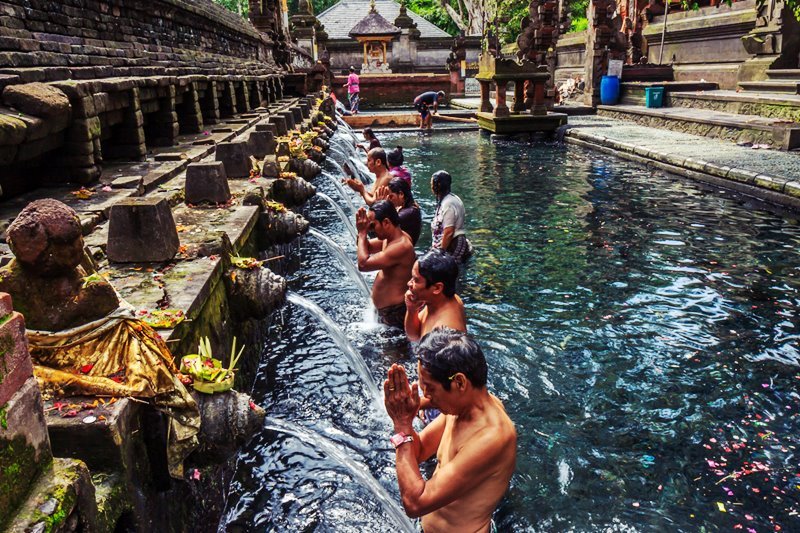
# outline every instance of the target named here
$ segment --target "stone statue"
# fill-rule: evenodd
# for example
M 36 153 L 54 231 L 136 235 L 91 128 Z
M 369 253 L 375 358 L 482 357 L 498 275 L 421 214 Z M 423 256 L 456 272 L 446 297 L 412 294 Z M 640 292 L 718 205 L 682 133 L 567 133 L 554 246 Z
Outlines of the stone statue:
M 75 211 L 66 205 L 54 199 L 44 199 L 32 202 L 23 209 L 7 230 L 7 239 L 15 259 L 0 270 L 0 291 L 11 294 L 17 310 L 24 315 L 28 328 L 52 331 L 59 331 L 87 323 L 103 317 L 119 307 L 119 300 L 112 286 L 95 272 L 90 260 L 85 254 L 80 221 Z
M 447 62 L 448 69 L 452 72 L 460 71 L 462 61 L 466 60 L 466 39 L 462 30 L 458 36 L 454 38 L 453 44 L 451 47 L 451 51 L 448 57 Z

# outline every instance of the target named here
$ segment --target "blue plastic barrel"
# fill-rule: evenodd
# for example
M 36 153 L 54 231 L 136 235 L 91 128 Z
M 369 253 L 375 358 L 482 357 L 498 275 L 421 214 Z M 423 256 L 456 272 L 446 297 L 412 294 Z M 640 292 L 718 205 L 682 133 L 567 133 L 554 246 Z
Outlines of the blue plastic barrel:
M 603 105 L 614 105 L 618 102 L 620 94 L 620 82 L 618 76 L 603 76 L 601 80 L 600 89 L 600 100 Z

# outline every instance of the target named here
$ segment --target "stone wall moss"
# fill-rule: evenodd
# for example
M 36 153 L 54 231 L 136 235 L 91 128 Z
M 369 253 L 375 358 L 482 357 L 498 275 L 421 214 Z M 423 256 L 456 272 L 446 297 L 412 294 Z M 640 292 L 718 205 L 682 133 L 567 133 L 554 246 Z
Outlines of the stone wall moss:
M 39 462 L 36 459 L 36 450 L 21 434 L 10 440 L 0 438 L 0 509 L 16 509 L 26 497 L 32 484 L 50 463 L 50 459 Z M 0 516 L 0 530 L 4 529 L 13 514 L 4 512 Z
M 8 334 L 0 337 L 0 385 L 2 383 L 9 372 L 7 358 L 8 354 L 13 352 L 15 346 L 14 339 Z M 6 315 L 10 317 L 12 315 Z

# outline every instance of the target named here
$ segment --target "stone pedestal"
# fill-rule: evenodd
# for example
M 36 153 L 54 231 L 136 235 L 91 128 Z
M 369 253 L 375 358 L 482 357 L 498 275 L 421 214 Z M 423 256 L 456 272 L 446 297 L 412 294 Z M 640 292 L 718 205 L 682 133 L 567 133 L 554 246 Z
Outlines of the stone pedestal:
M 44 417 L 41 395 L 33 371 L 26 338 L 24 317 L 13 311 L 11 297 L 6 293 L 0 293 L 0 312 L 3 322 L 0 328 L 0 379 L 0 510 L 0 529 L 5 530 L 15 511 L 26 498 L 32 486 L 41 473 L 48 469 L 52 460 L 49 437 Z
M 277 144 L 272 133 L 268 131 L 254 131 L 249 135 L 248 142 L 248 147 L 251 154 L 256 158 L 261 159 L 268 155 L 274 155 Z
M 287 130 L 293 130 L 296 126 L 294 118 L 294 114 L 290 111 L 282 111 L 277 114 L 285 119 L 286 125 Z
M 9 401 L 3 404 L 0 426 L 0 481 L 0 509 L 0 527 L 4 530 L 14 515 L 13 511 L 17 509 L 26 499 L 30 490 L 36 481 L 50 466 L 52 459 L 49 437 L 43 411 L 41 395 L 35 377 L 30 377 L 14 393 Z M 31 359 L 26 352 L 29 364 Z
M 302 111 L 299 106 L 295 106 L 290 109 L 291 112 L 296 126 L 301 124 L 303 122 L 304 118 Z
M 277 115 L 273 115 L 268 118 L 269 123 L 274 125 L 277 131 L 277 135 L 282 136 L 286 135 L 288 132 L 287 123 L 285 117 Z
M 214 204 L 223 204 L 229 201 L 231 197 L 224 166 L 221 161 L 214 162 L 191 163 L 187 168 L 185 186 L 185 203 L 190 204 L 198 204 L 202 202 L 208 202 Z
M 109 260 L 113 262 L 161 262 L 171 260 L 176 255 L 180 243 L 171 210 L 165 198 L 142 197 L 126 199 L 112 206 L 110 212 L 107 252 Z
M 224 165 L 226 174 L 229 179 L 244 178 L 248 178 L 252 167 L 249 157 L 249 153 L 247 143 L 243 141 L 234 141 L 236 142 L 218 143 L 215 157 L 216 161 L 221 161 Z
M 255 131 L 260 132 L 267 132 L 272 133 L 273 137 L 278 135 L 278 130 L 276 124 L 268 122 L 262 122 L 255 125 Z

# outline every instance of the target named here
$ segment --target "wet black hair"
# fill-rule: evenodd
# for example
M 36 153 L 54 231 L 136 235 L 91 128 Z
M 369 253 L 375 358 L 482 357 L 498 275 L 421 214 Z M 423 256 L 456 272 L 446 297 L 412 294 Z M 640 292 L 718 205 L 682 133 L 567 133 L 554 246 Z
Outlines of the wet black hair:
M 479 345 L 468 334 L 445 327 L 440 327 L 434 329 L 422 338 L 416 350 L 421 366 L 432 375 L 435 380 L 442 384 L 443 388 L 449 391 L 453 377 L 458 373 L 463 373 L 475 388 L 486 387 L 488 370 L 485 357 Z
M 355 72 L 355 69 L 352 65 L 351 67 L 350 65 L 349 70 L 351 73 Z
M 404 164 L 403 148 L 401 146 L 397 146 L 394 150 L 392 150 L 387 154 L 387 158 L 388 162 L 391 167 L 398 167 Z
M 376 160 L 380 161 L 385 168 L 388 168 L 387 156 L 385 151 L 382 147 L 377 147 L 372 149 L 368 153 L 368 158 L 376 159 Z
M 458 265 L 454 258 L 449 254 L 439 249 L 433 248 L 421 256 L 418 260 L 418 268 L 421 276 L 425 279 L 427 287 L 440 282 L 443 284 L 443 293 L 449 298 L 455 296 L 457 278 L 459 273 Z
M 439 201 L 451 192 L 452 177 L 449 173 L 443 170 L 435 172 L 432 176 L 432 188 L 434 193 Z
M 376 139 L 376 136 L 373 131 L 371 127 L 366 127 L 362 130 L 364 135 L 367 139 Z
M 374 204 L 368 208 L 375 213 L 375 221 L 380 222 L 388 218 L 394 226 L 399 226 L 400 222 L 398 213 L 395 207 L 387 200 L 381 200 L 374 203 Z
M 409 207 L 414 204 L 414 200 L 410 185 L 405 179 L 398 177 L 393 177 L 388 185 L 388 189 L 392 192 L 396 194 L 402 193 L 404 196 L 404 201 L 403 208 Z

